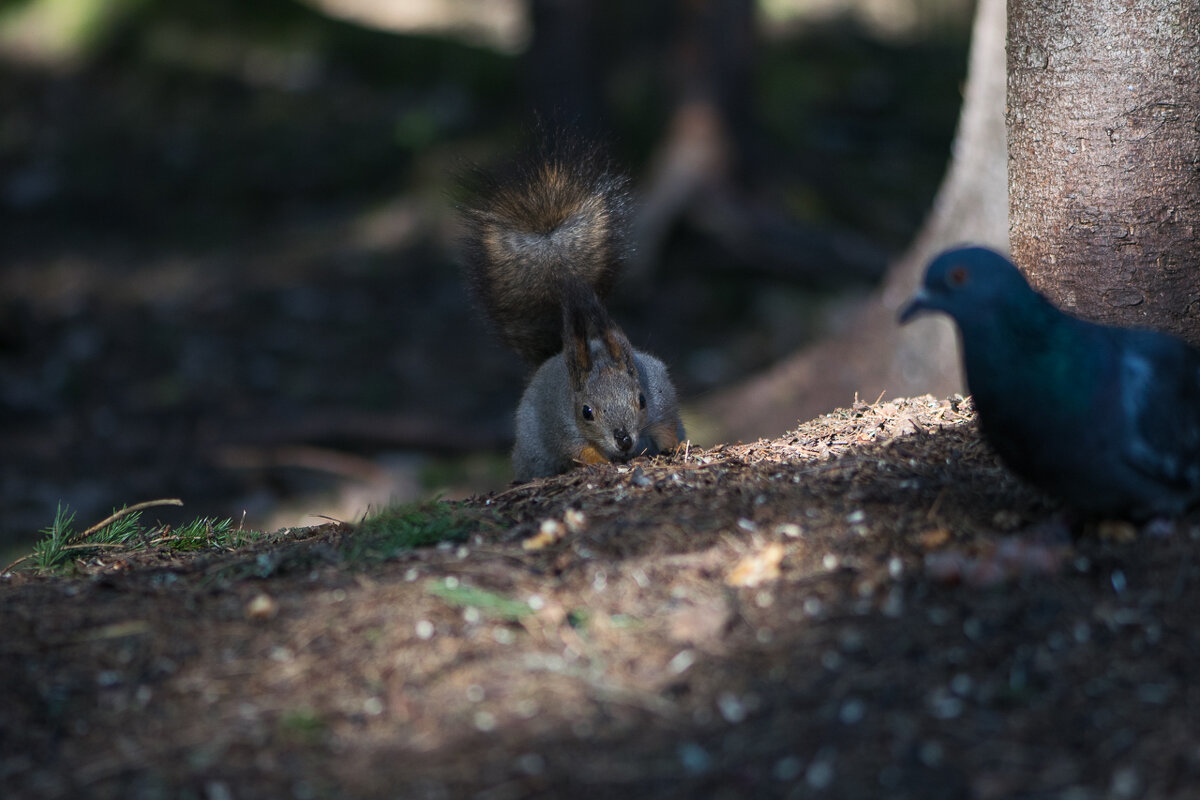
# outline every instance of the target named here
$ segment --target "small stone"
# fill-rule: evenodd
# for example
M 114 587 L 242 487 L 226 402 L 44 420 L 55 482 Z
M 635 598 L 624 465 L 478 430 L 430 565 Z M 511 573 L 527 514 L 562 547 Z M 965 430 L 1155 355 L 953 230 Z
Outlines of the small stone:
M 864 718 L 866 711 L 865 703 L 857 698 L 850 698 L 841 704 L 839 711 L 839 720 L 844 724 L 850 725 L 858 723 Z
M 834 777 L 834 769 L 831 756 L 827 754 L 818 754 L 817 758 L 811 763 L 805 773 L 805 781 L 811 789 L 820 790 L 828 788 L 832 784 Z
M 545 760 L 539 753 L 524 753 L 516 759 L 516 765 L 520 771 L 527 775 L 534 776 L 541 775 L 545 770 Z
M 693 651 L 689 649 L 684 649 L 679 652 L 668 662 L 667 667 L 672 674 L 681 674 L 689 668 L 695 663 L 695 655 Z
M 922 763 L 928 767 L 937 767 L 942 763 L 944 756 L 944 749 L 940 743 L 936 741 L 930 740 L 922 743 L 918 749 L 918 757 Z
M 800 538 L 803 534 L 803 530 L 801 526 L 794 523 L 784 523 L 776 527 L 776 531 L 779 535 L 791 538 Z
M 747 712 L 745 705 L 737 696 L 728 692 L 720 694 L 717 699 L 717 706 L 723 718 L 728 722 L 732 724 L 736 724 L 741 722 L 745 719 Z
M 786 756 L 775 763 L 771 773 L 774 779 L 781 782 L 789 783 L 797 779 L 801 774 L 803 770 L 803 765 L 800 759 L 794 756 Z
M 693 742 L 684 742 L 677 747 L 677 754 L 685 772 L 692 774 L 700 774 L 706 772 L 711 766 L 711 758 L 703 747 Z
M 583 511 L 576 509 L 568 509 L 564 515 L 564 522 L 568 531 L 573 534 L 577 534 L 586 529 L 587 523 L 587 518 Z
M 1002 531 L 1010 531 L 1014 530 L 1020 525 L 1021 519 L 1020 515 L 1016 511 L 1004 509 L 996 512 L 993 516 L 992 521 L 993 526 Z
M 1138 537 L 1137 529 L 1132 523 L 1122 520 L 1104 520 L 1099 523 L 1097 530 L 1099 538 L 1103 541 L 1121 544 L 1128 544 L 1136 541 Z
M 1112 798 L 1131 798 L 1137 796 L 1141 790 L 1141 781 L 1137 771 L 1134 767 L 1124 767 L 1117 770 L 1113 773 L 1110 789 Z
M 1123 593 L 1127 587 L 1127 580 L 1123 570 L 1114 570 L 1111 576 L 1111 583 L 1115 592 L 1119 594 Z
M 278 612 L 278 604 L 272 597 L 265 593 L 260 592 L 251 599 L 247 604 L 245 610 L 246 617 L 250 619 L 269 619 L 275 617 Z

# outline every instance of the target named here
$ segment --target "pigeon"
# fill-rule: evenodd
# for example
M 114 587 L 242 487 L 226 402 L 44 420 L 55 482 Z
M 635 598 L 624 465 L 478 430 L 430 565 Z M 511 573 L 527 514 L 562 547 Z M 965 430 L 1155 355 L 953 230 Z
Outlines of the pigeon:
M 1200 502 L 1200 352 L 1180 339 L 1161 332 L 1097 325 L 1065 314 L 1030 286 L 1016 266 L 1004 256 L 983 247 L 947 250 L 929 264 L 921 287 L 898 314 L 902 324 L 924 312 L 944 312 L 957 324 L 967 387 L 972 395 L 984 437 L 1012 472 L 1087 516 L 1141 520 L 1179 516 Z

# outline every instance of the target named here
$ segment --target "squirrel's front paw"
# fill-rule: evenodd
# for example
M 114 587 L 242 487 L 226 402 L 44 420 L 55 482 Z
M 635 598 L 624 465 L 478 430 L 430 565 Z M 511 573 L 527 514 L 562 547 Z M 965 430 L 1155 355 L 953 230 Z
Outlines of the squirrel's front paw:
M 597 448 L 593 445 L 589 444 L 583 447 L 578 455 L 574 460 L 581 464 L 592 464 L 609 463 L 609 459 Z
M 660 422 L 653 423 L 646 428 L 644 434 L 653 446 L 647 454 L 653 455 L 671 453 L 677 449 L 680 443 L 680 426 L 678 420 L 664 420 Z

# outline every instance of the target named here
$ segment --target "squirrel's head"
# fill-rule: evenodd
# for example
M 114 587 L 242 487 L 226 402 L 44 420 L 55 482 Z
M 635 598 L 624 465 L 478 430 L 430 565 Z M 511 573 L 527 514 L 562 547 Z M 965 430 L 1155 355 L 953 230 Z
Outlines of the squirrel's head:
M 624 334 L 609 318 L 594 292 L 580 280 L 563 280 L 563 332 L 564 354 L 570 385 L 576 425 L 580 434 L 608 461 L 625 460 L 637 454 L 634 449 L 647 420 L 647 400 L 639 377 L 632 347 Z
M 575 422 L 580 434 L 609 461 L 623 461 L 636 455 L 635 445 L 647 421 L 647 400 L 636 370 L 632 349 L 619 330 L 611 329 L 603 337 L 568 347 L 566 359 L 571 380 Z

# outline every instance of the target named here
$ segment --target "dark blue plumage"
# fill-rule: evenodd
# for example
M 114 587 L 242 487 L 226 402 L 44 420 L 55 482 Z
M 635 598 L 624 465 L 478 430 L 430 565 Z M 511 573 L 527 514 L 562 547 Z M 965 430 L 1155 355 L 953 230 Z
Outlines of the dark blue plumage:
M 1200 352 L 1177 338 L 1158 332 L 1097 325 L 1064 314 L 1033 289 L 1009 259 L 984 248 L 962 248 L 943 253 L 928 266 L 922 287 L 899 313 L 902 324 L 922 312 L 941 311 L 952 317 L 959 329 L 965 375 L 985 437 L 1012 470 L 1036 486 L 1086 513 L 1142 518 L 1177 515 L 1200 502 Z

